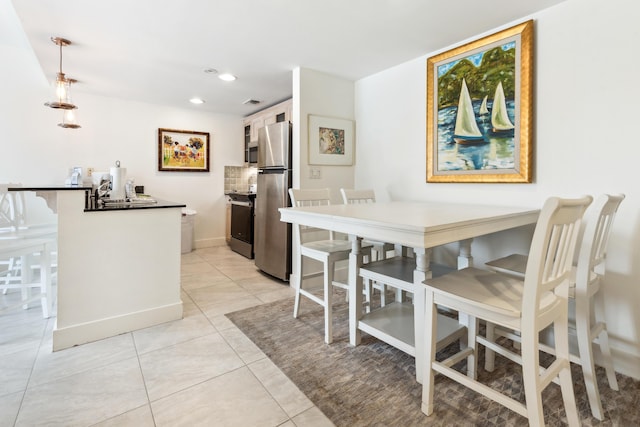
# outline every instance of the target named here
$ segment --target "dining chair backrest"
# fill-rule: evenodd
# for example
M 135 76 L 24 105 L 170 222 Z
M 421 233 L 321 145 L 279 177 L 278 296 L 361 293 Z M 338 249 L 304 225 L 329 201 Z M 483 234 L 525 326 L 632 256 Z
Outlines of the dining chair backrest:
M 13 204 L 10 197 L 9 193 L 7 189 L 8 185 L 0 184 L 0 230 L 10 230 L 13 226 Z
M 7 231 L 15 231 L 24 221 L 24 200 L 21 192 L 11 192 L 7 189 L 11 187 L 17 187 L 21 185 L 17 184 L 10 184 L 0 184 L 0 230 Z
M 555 197 L 548 198 L 541 211 L 533 236 L 525 273 L 522 310 L 522 328 L 535 328 L 540 307 L 545 305 L 550 292 L 555 294 L 553 304 L 566 302 L 568 298 L 568 289 L 571 276 L 572 263 L 580 230 L 581 223 L 585 210 L 592 201 L 591 195 L 575 199 L 562 199 Z
M 289 189 L 289 193 L 293 207 L 302 207 L 323 206 L 330 205 L 330 190 L 327 188 L 323 189 Z M 312 227 L 294 224 L 294 230 L 298 237 L 301 245 L 310 241 L 325 240 L 333 240 L 333 231 L 324 230 Z
M 370 189 L 359 190 L 351 189 L 347 189 L 341 188 L 340 191 L 344 204 L 375 203 L 375 192 Z
M 604 275 L 608 244 L 609 239 L 613 223 L 619 206 L 625 197 L 623 194 L 613 195 L 603 194 L 596 199 L 590 209 L 590 217 L 586 224 L 583 232 L 576 270 L 576 292 L 585 292 L 589 286 L 596 285 L 598 279 Z

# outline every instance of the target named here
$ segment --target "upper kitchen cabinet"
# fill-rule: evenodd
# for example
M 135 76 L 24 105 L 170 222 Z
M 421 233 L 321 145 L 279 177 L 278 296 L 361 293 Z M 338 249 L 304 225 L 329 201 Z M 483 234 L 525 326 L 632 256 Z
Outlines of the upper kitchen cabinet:
M 292 113 L 292 99 L 288 99 L 288 100 L 265 109 L 244 118 L 243 123 L 245 130 L 245 150 L 248 150 L 248 146 L 250 142 L 256 142 L 258 139 L 258 130 L 266 125 L 278 122 L 287 121 L 291 121 Z

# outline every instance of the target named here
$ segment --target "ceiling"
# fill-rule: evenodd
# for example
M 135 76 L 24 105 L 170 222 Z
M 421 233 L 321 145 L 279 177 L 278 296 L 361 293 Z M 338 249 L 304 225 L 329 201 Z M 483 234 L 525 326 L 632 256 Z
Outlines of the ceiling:
M 75 102 L 80 106 L 82 93 L 92 94 L 235 115 L 245 116 L 292 96 L 292 70 L 301 66 L 352 80 L 356 80 L 435 51 L 555 5 L 564 0 L 515 1 L 511 0 L 200 0 L 112 0 L 100 2 L 81 0 L 11 0 L 27 37 L 47 78 L 52 82 L 59 67 L 59 48 L 49 40 L 53 35 L 69 39 L 73 44 L 63 49 L 63 72 L 79 81 L 72 89 Z M 225 82 L 203 71 L 208 68 L 237 75 L 237 81 Z M 195 107 L 187 101 L 194 96 L 205 100 L 204 104 Z M 242 105 L 246 99 L 260 100 L 258 105 Z

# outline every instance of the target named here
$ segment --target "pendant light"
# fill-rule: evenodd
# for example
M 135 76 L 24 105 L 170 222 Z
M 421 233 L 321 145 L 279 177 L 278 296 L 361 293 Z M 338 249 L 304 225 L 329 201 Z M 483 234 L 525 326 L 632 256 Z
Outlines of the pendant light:
M 77 107 L 72 109 L 63 109 L 62 114 L 62 122 L 57 125 L 63 128 L 77 129 L 81 127 L 77 121 Z M 76 79 L 67 78 L 68 86 L 70 88 L 71 84 L 76 82 Z M 67 98 L 69 103 L 71 103 L 71 99 L 67 90 Z
M 52 42 L 58 46 L 60 50 L 59 69 L 55 83 L 55 88 L 54 101 L 45 103 L 45 106 L 56 109 L 71 110 L 77 108 L 70 100 L 69 88 L 71 83 L 71 79 L 66 78 L 62 70 L 62 48 L 71 44 L 69 40 L 59 37 L 51 37 Z

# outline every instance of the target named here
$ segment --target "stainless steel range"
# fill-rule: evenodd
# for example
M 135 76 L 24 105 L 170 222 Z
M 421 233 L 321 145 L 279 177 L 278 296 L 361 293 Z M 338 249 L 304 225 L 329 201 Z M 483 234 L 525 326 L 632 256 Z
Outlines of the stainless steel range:
M 230 248 L 234 251 L 250 259 L 254 259 L 254 201 L 257 194 L 251 193 L 232 192 L 227 194 L 231 201 L 231 235 Z

